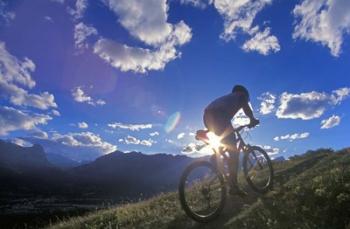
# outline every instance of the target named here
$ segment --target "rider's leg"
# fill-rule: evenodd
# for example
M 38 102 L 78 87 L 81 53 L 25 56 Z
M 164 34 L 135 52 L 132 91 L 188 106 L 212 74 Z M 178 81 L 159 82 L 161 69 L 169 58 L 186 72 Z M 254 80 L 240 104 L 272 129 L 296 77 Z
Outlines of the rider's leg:
M 233 133 L 229 135 L 224 139 L 221 141 L 226 145 L 227 151 L 229 154 L 228 160 L 229 176 L 230 182 L 231 182 L 233 186 L 238 186 L 237 178 L 239 162 L 239 154 L 238 150 L 236 146 L 236 139 L 234 133 L 232 132 Z
M 207 128 L 221 138 L 221 142 L 226 146 L 227 150 L 232 156 L 229 157 L 228 165 L 229 169 L 229 178 L 230 182 L 231 190 L 233 190 L 232 194 L 238 194 L 242 196 L 246 194 L 238 188 L 237 181 L 237 175 L 239 159 L 239 156 L 236 144 L 237 142 L 233 127 L 231 123 L 231 117 L 227 117 L 222 114 L 223 113 L 211 110 L 205 110 L 203 118 L 204 123 Z
M 237 179 L 239 167 L 239 152 L 237 148 L 237 142 L 235 134 L 232 131 L 232 134 L 227 136 L 224 140 L 223 138 L 223 143 L 225 144 L 228 149 L 229 155 L 229 162 L 228 160 L 230 187 L 230 194 L 234 195 L 236 194 L 242 196 L 242 197 L 247 196 L 246 192 L 239 188 Z
M 232 181 L 234 185 L 238 186 L 237 176 L 238 176 L 239 159 L 239 152 L 235 151 L 236 152 L 230 152 L 230 163 L 229 163 L 231 166 L 230 172 L 231 176 L 231 181 Z
M 205 110 L 203 118 L 203 121 L 207 129 L 217 135 L 217 136 L 221 137 L 225 131 L 226 127 L 231 124 L 230 123 L 229 118 L 223 116 L 221 112 L 218 112 L 214 110 Z M 211 156 L 210 160 L 214 165 L 218 169 L 222 172 L 224 172 L 224 168 L 223 163 L 220 152 L 217 152 Z

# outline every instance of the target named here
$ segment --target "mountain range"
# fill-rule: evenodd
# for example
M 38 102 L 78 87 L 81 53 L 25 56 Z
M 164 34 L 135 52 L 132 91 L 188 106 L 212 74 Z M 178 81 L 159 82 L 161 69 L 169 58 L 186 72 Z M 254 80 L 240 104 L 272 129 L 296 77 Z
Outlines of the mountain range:
M 0 190 L 3 195 L 6 191 L 10 191 L 11 195 L 28 193 L 44 195 L 58 195 L 69 196 L 89 193 L 91 197 L 107 197 L 112 199 L 127 198 L 134 198 L 142 196 L 150 196 L 157 193 L 176 189 L 181 172 L 193 159 L 185 156 L 162 154 L 146 155 L 139 152 L 135 152 L 125 153 L 118 151 L 102 156 L 91 162 L 84 165 L 71 162 L 62 156 L 53 154 L 46 154 L 41 146 L 36 144 L 30 147 L 22 147 L 10 142 L 0 140 L 0 182 L 13 184 L 5 188 L 3 185 Z M 57 160 L 62 160 L 61 166 L 57 166 Z M 51 163 L 54 155 L 56 164 Z

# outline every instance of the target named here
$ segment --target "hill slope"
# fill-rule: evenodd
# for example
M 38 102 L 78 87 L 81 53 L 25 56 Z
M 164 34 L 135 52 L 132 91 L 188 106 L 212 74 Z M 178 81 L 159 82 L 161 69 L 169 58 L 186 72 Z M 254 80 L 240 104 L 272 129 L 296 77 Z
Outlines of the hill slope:
M 128 204 L 118 207 L 96 212 L 85 216 L 73 218 L 50 227 L 53 228 L 248 228 L 343 228 L 350 228 L 350 148 L 337 152 L 326 150 L 310 151 L 302 156 L 297 156 L 287 161 L 275 163 L 275 190 L 261 197 L 249 190 L 250 197 L 243 200 L 237 197 L 230 198 L 222 215 L 216 220 L 207 224 L 199 224 L 191 220 L 184 214 L 179 205 L 177 193 L 162 194 L 158 197 L 145 201 L 133 204 Z

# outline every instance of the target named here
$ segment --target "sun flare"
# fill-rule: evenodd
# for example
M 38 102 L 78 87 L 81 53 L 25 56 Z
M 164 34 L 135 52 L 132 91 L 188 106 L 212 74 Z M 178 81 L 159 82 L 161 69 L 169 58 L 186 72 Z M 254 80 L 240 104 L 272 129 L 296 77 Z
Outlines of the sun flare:
M 207 136 L 209 140 L 209 145 L 216 150 L 221 146 L 222 146 L 221 139 L 221 137 L 220 137 L 215 134 L 211 132 L 209 132 L 208 131 Z

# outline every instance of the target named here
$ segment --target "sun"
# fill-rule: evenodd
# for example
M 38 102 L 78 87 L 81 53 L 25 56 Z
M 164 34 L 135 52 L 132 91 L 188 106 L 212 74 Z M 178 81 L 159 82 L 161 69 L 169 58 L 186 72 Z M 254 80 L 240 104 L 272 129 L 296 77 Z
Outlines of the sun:
M 220 137 L 215 134 L 211 132 L 209 132 L 208 131 L 207 136 L 209 140 L 208 142 L 210 146 L 216 150 L 220 148 L 222 146 L 221 139 Z

